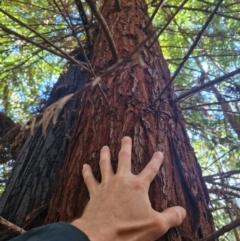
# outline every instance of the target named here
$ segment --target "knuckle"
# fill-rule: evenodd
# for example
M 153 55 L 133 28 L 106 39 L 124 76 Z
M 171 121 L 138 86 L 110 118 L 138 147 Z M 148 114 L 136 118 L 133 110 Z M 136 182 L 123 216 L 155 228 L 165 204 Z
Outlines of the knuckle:
M 130 153 L 128 151 L 124 150 L 120 150 L 119 155 L 120 156 L 124 158 L 131 156 L 130 155 Z
M 182 216 L 176 209 L 172 209 L 171 212 L 172 219 L 176 221 L 175 222 L 174 226 L 176 226 L 180 225 L 180 224 L 183 220 Z
M 92 179 L 92 175 L 89 173 L 84 173 L 83 176 L 85 182 L 86 182 Z
M 168 231 L 169 228 L 168 225 L 165 220 L 159 219 L 160 218 L 155 218 L 155 220 L 153 222 L 153 228 L 154 226 L 155 230 L 158 230 L 159 234 L 163 235 L 164 234 Z
M 159 169 L 155 166 L 153 165 L 149 165 L 148 168 L 151 172 L 156 173 L 158 173 Z
M 105 163 L 105 161 L 106 163 L 108 159 L 106 157 L 102 157 L 99 162 L 100 164 L 101 165 Z
M 132 182 L 132 186 L 134 190 L 137 190 L 142 191 L 142 190 L 146 189 L 146 185 L 144 181 L 140 179 L 136 179 Z
M 117 174 L 114 179 L 114 185 L 116 186 L 120 186 L 124 189 L 125 188 L 129 188 L 130 183 L 126 175 L 122 174 Z
M 90 178 L 90 176 L 88 175 L 84 175 L 83 178 L 84 178 L 84 182 L 87 183 Z
M 117 174 L 115 180 L 116 178 L 116 182 L 119 182 L 124 183 L 125 182 L 125 178 L 127 178 L 122 174 Z

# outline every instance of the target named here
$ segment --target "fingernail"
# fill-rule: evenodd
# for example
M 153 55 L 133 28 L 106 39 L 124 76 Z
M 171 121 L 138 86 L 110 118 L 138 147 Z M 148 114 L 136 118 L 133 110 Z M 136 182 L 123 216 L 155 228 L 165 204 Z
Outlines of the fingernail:
M 83 164 L 83 168 L 81 169 L 85 169 L 87 165 L 88 164 Z
M 178 205 L 176 211 L 177 209 L 178 213 L 180 213 L 180 217 L 182 218 L 183 221 L 186 217 L 186 211 L 183 207 L 179 206 Z
M 132 140 L 131 137 L 127 136 L 125 136 L 121 139 L 124 140 Z
M 108 146 L 104 146 L 103 145 L 102 150 L 105 149 L 109 149 L 109 147 Z
M 163 158 L 163 156 L 164 156 L 162 152 L 158 151 L 153 154 L 157 155 L 158 158 Z

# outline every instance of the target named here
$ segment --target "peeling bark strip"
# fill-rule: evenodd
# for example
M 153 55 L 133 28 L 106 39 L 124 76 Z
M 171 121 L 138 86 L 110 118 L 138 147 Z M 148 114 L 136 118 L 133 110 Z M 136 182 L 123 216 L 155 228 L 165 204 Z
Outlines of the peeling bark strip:
M 112 152 L 112 161 L 115 171 L 117 166 L 117 157 L 120 147 L 120 139 L 125 135 L 131 136 L 133 140 L 132 165 L 132 173 L 139 173 L 145 166 L 150 159 L 154 151 L 163 151 L 165 156 L 163 166 L 150 187 L 150 197 L 152 205 L 156 210 L 161 211 L 166 208 L 179 204 L 187 209 L 187 218 L 179 228 L 170 230 L 161 240 L 196 240 L 212 233 L 214 229 L 211 215 L 208 210 L 208 196 L 201 172 L 196 160 L 193 150 L 190 145 L 180 107 L 174 101 L 175 95 L 172 85 L 168 88 L 154 109 L 150 106 L 171 78 L 159 47 L 156 43 L 149 51 L 145 47 L 139 52 L 145 64 L 143 68 L 139 63 L 138 57 L 134 56 L 131 62 L 126 63 L 119 67 L 110 75 L 103 77 L 101 85 L 108 102 L 109 106 L 98 88 L 86 91 L 81 101 L 78 119 L 75 124 L 75 132 L 72 138 L 57 187 L 51 201 L 48 216 L 46 222 L 53 222 L 57 220 L 70 220 L 80 216 L 88 200 L 88 194 L 82 178 L 82 167 L 84 163 L 90 164 L 95 175 L 100 181 L 99 158 L 99 153 L 102 146 L 109 145 Z M 121 0 L 121 11 L 114 11 L 114 1 L 106 0 L 102 8 L 102 14 L 106 21 L 113 37 L 120 59 L 134 50 L 137 45 L 145 39 L 152 29 L 143 32 L 144 26 L 150 21 L 145 11 L 146 7 L 143 0 Z M 99 74 L 112 64 L 113 57 L 103 32 L 99 31 L 94 44 L 92 63 L 95 73 Z

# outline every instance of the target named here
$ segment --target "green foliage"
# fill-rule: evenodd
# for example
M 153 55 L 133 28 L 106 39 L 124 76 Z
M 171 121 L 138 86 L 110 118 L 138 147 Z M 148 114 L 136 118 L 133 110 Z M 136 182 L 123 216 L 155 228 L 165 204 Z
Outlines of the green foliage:
M 226 172 L 240 168 L 240 141 L 236 131 L 240 129 L 240 107 L 238 101 L 233 101 L 240 98 L 240 86 L 239 75 L 235 75 L 216 85 L 180 101 L 192 145 L 195 151 L 205 176 L 221 172 Z M 38 47 L 24 40 L 5 32 L 0 29 L 0 109 L 19 122 L 25 121 L 40 109 L 41 104 L 47 97 L 54 83 L 66 67 L 66 60 L 44 49 Z M 239 1 L 230 0 L 224 2 L 202 36 L 198 44 L 181 70 L 174 82 L 177 97 L 193 88 L 239 68 L 240 64 Z M 78 37 L 84 43 L 86 38 L 83 25 L 74 1 L 63 0 L 63 7 L 60 0 L 55 2 L 64 10 L 62 14 L 53 1 L 41 0 L 14 0 L 8 1 L 2 0 L 0 6 L 4 10 L 37 31 L 57 46 L 69 54 L 78 47 L 76 38 L 64 18 L 70 19 Z M 216 5 L 216 1 L 212 0 L 205 1 L 201 0 L 197 1 L 188 1 L 159 37 L 159 41 L 171 73 L 174 73 L 188 51 L 202 27 Z M 235 197 L 211 194 L 213 213 L 218 228 L 230 222 L 230 214 L 226 212 L 227 202 L 235 200 L 235 206 L 239 207 L 240 199 Z M 56 50 L 38 36 L 0 12 L 0 23 L 12 30 L 34 41 L 43 45 L 48 49 Z M 168 0 L 163 7 L 159 10 L 154 18 L 153 23 L 156 32 L 162 29 L 171 16 L 175 13 L 180 5 L 179 0 Z M 225 179 L 219 179 L 215 181 L 234 186 L 239 182 L 239 174 Z M 150 17 L 159 1 L 148 0 L 148 10 Z M 208 182 L 208 189 L 217 188 L 223 190 L 222 187 Z M 222 240 L 234 240 L 234 233 L 230 232 L 227 238 L 223 236 Z M 225 106 L 219 104 L 219 95 L 224 102 L 229 101 Z M 90 11 L 84 6 L 88 15 L 92 18 Z M 234 213 L 232 218 L 238 216 Z M 229 188 L 224 190 L 233 191 Z
M 0 30 L 0 110 L 6 112 L 9 116 L 18 121 L 22 121 L 26 120 L 34 113 L 38 110 L 42 100 L 46 99 L 53 85 L 56 81 L 62 71 L 64 71 L 66 61 L 63 59 L 17 37 Z M 1 8 L 19 20 L 38 31 L 42 35 L 47 38 L 65 51 L 70 52 L 76 47 L 76 42 L 70 34 L 69 29 L 61 15 L 57 13 L 54 6 L 49 5 L 48 1 L 25 1 L 2 1 Z M 24 27 L 18 24 L 0 11 L 0 22 L 10 29 L 38 43 L 43 43 L 43 40 Z M 45 42 L 44 46 L 49 47 Z M 68 8 L 71 8 L 70 3 Z

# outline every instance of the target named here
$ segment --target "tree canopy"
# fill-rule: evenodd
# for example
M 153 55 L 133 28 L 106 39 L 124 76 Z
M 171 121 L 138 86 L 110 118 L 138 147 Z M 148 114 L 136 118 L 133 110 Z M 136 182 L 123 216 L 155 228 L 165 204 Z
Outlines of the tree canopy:
M 211 209 L 218 229 L 240 217 L 240 184 L 240 148 L 240 83 L 239 79 L 240 67 L 240 42 L 239 21 L 240 1 L 236 0 L 222 1 L 206 0 L 184 0 L 180 1 L 172 0 L 148 0 L 146 12 L 149 14 L 158 38 L 152 37 L 151 41 L 159 41 L 163 53 L 167 61 L 174 85 L 178 101 L 184 115 L 191 143 L 195 151 L 211 196 Z M 51 89 L 60 75 L 66 71 L 69 62 L 73 62 L 83 69 L 87 69 L 87 60 L 78 55 L 78 50 L 88 55 L 88 51 L 91 47 L 93 32 L 104 27 L 98 15 L 91 6 L 92 1 L 64 0 L 1 0 L 0 6 L 0 111 L 17 123 L 23 124 L 40 112 L 49 95 Z M 0 176 L 3 187 L 14 158 L 6 162 L 1 159 Z M 226 233 L 221 240 L 240 240 L 239 230 L 234 229 L 230 233 Z M 95 1 L 97 7 L 100 8 L 103 1 Z M 12 125 L 9 120 L 8 125 L 1 124 L 1 128 Z M 150 43 L 147 47 L 152 48 Z M 5 137 L 1 135 L 0 140 Z

